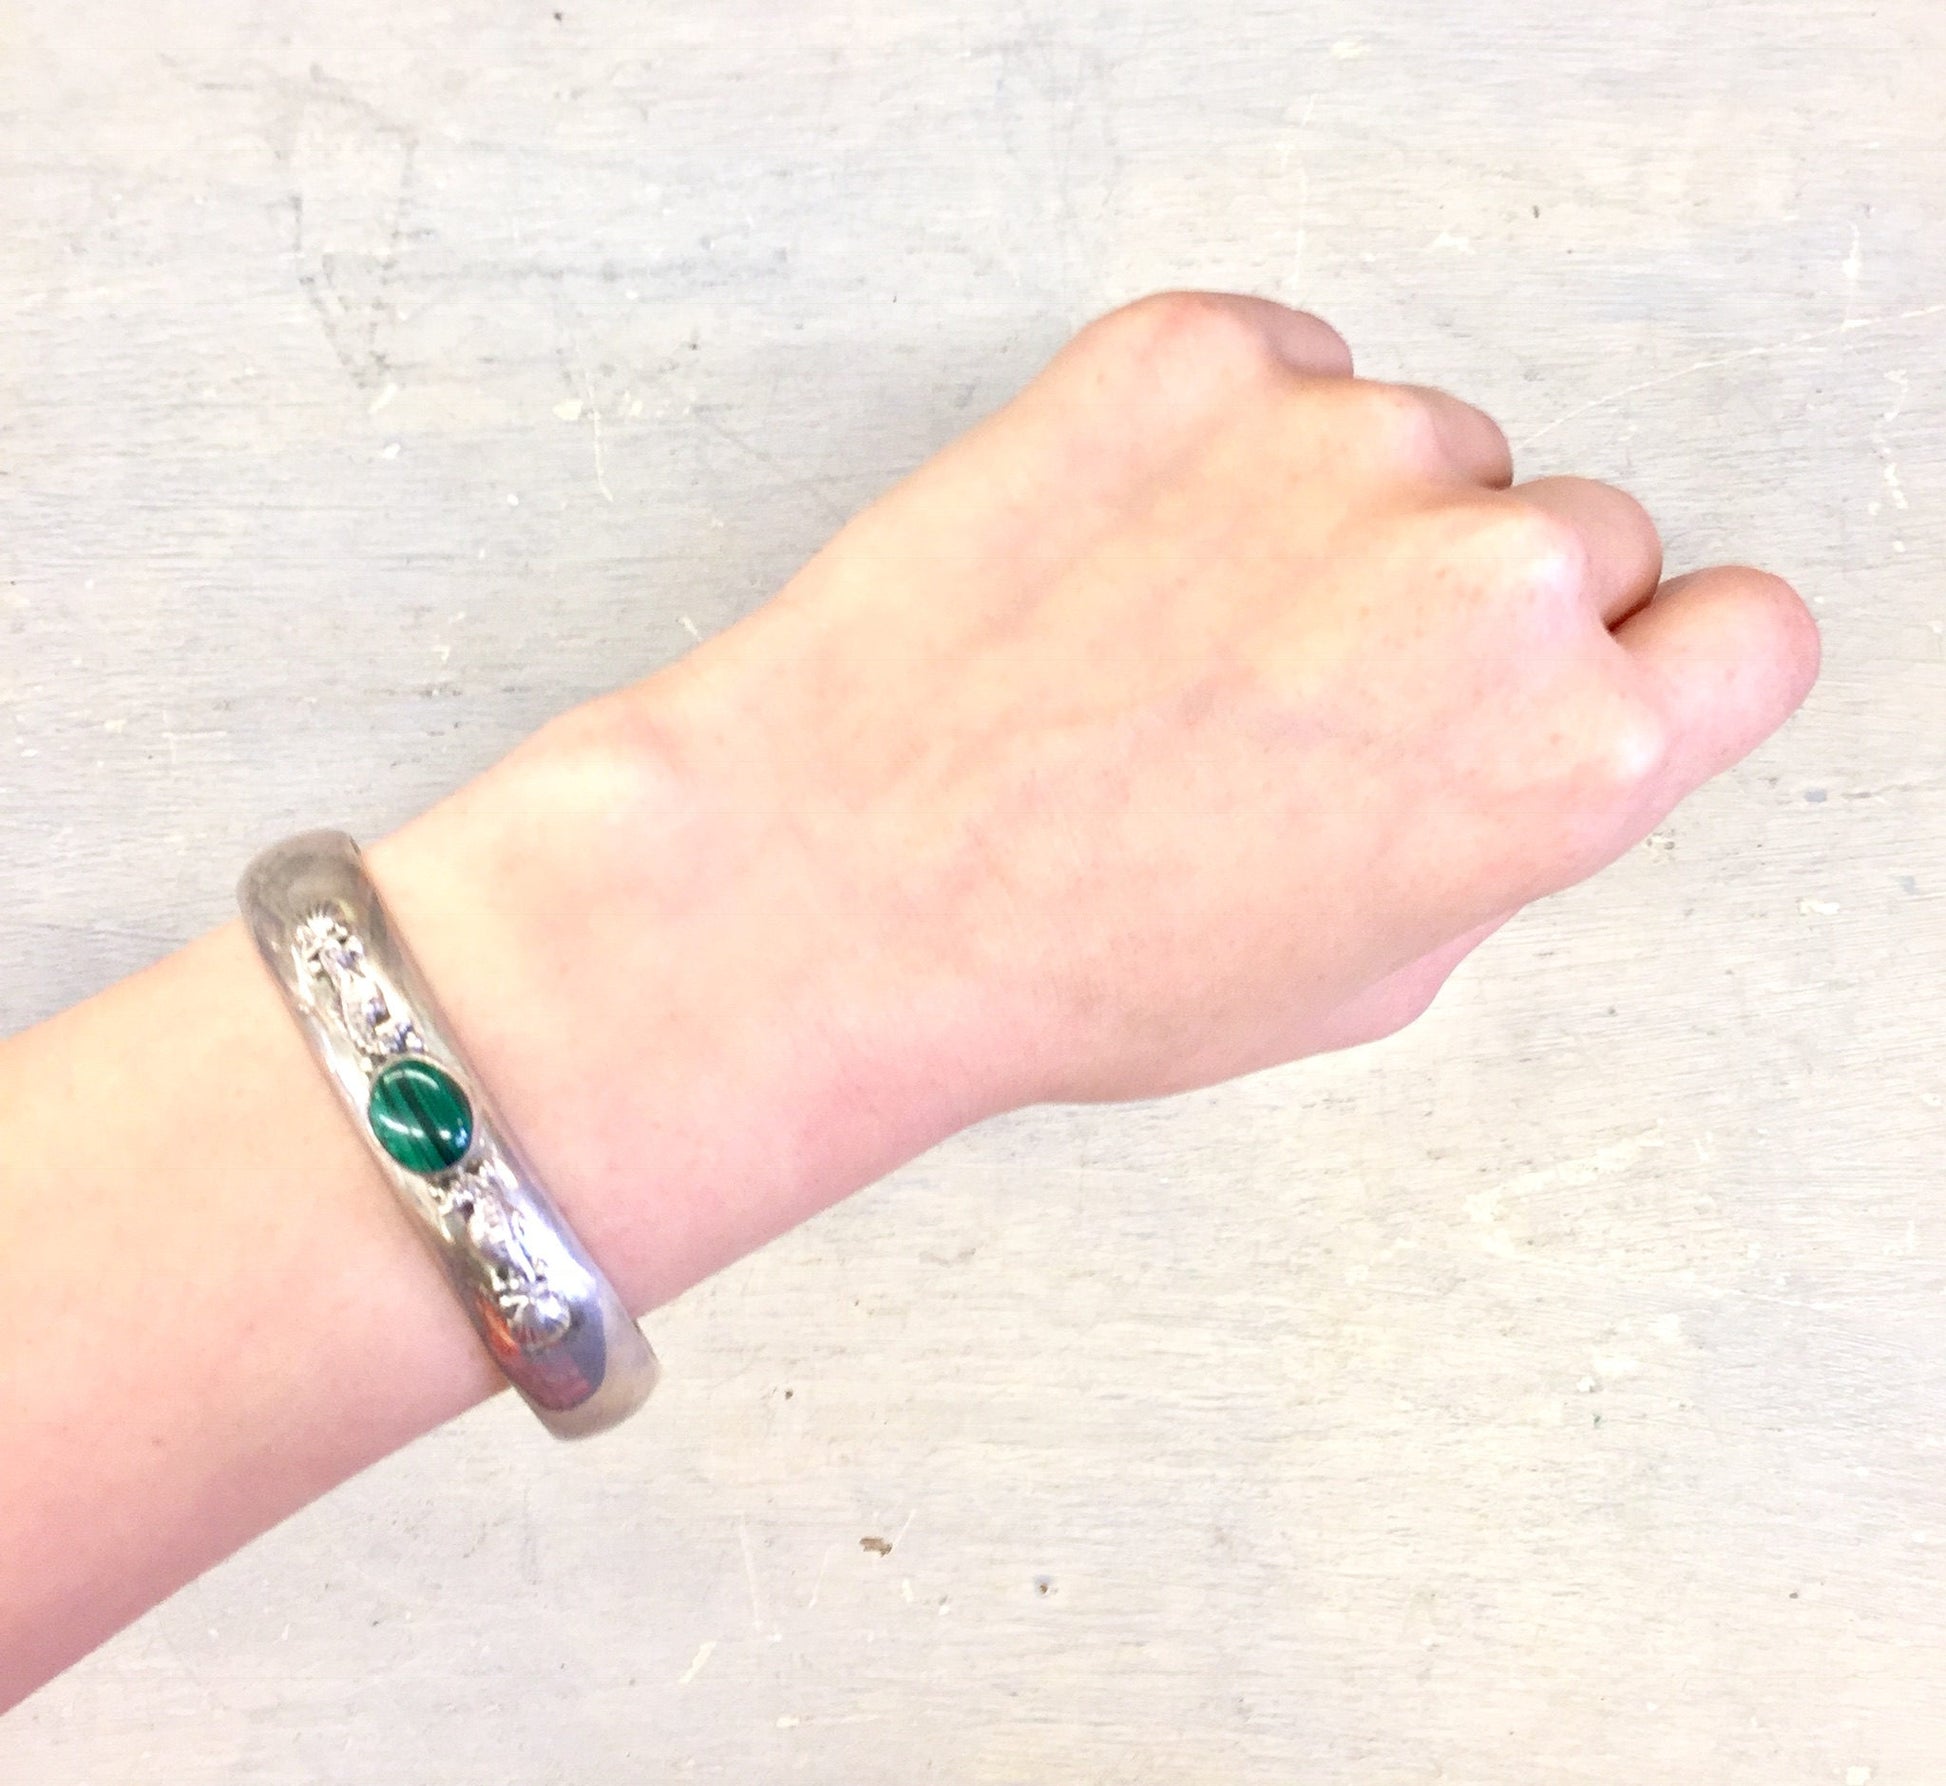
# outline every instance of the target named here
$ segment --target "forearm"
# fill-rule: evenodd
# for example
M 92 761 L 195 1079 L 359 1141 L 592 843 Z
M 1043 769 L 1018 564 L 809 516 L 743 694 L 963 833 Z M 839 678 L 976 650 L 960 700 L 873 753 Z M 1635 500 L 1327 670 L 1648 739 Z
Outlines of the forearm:
M 7 1151 L 0 1163 L 0 1299 L 16 1314 L 0 1362 L 0 1506 L 0 1702 L 11 1702 L 250 1535 L 490 1388 L 488 1371 L 438 1304 L 436 1279 L 383 1199 L 383 1187 L 291 1029 L 239 927 L 234 924 L 0 1049 L 0 1107 L 7 1111 Z
M 0 1703 L 19 1697 L 175 1587 L 318 1494 L 493 1390 L 499 1380 L 308 1054 L 241 929 L 234 922 L 77 1008 L 0 1046 L 0 1304 L 13 1312 L 0 1375 Z M 789 964 L 760 908 L 784 917 L 789 901 L 751 874 L 720 797 L 684 782 L 639 730 L 656 703 L 653 687 L 546 731 L 485 777 L 367 852 L 372 870 L 480 1072 L 570 1219 L 634 1310 L 645 1310 L 926 1145 L 971 1111 L 861 1047 L 836 974 Z M 635 870 L 646 834 L 666 844 L 654 885 Z M 715 877 L 744 875 L 743 896 Z
M 646 684 L 575 710 L 369 855 L 372 870 L 464 1050 L 573 1224 L 634 1308 L 650 1306 L 984 1113 L 1043 1099 L 1150 1097 L 1388 1033 L 1420 1011 L 1466 949 L 1524 903 L 1582 878 L 1636 843 L 1689 789 L 1757 744 L 1809 689 L 1819 649 L 1808 611 L 1776 578 L 1730 566 L 1664 582 L 1654 526 L 1621 492 L 1565 478 L 1515 488 L 1499 428 L 1451 396 L 1353 380 L 1343 343 L 1322 324 L 1260 301 L 1179 294 L 1133 305 L 1083 332 L 1020 397 L 847 526 L 770 605 Z M 252 1533 L 489 1389 L 471 1339 L 233 927 L 0 1052 L 0 1303 L 13 1321 L 0 1353 L 0 1687 L 17 1694 Z

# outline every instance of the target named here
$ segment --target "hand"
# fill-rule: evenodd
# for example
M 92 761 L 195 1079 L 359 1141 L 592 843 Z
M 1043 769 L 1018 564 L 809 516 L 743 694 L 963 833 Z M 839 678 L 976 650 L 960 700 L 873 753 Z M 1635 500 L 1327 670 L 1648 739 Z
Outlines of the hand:
M 546 950 L 577 1027 L 612 1063 L 665 1058 L 673 1033 L 692 1051 L 824 1078 L 853 1122 L 897 1131 L 857 1164 L 865 1177 L 987 1111 L 1033 1100 L 1153 1096 L 1388 1032 L 1421 1011 L 1465 951 L 1525 903 L 1588 875 L 1645 835 L 1686 792 L 1758 744 L 1805 695 L 1819 660 L 1812 618 L 1787 584 L 1753 569 L 1712 569 L 1662 583 L 1656 530 L 1632 498 L 1599 483 L 1555 477 L 1511 488 L 1508 444 L 1488 416 L 1444 393 L 1355 379 L 1344 343 L 1319 320 L 1256 299 L 1175 293 L 1140 301 L 1087 327 L 1024 393 L 850 523 L 769 605 L 660 676 L 564 717 L 487 779 L 523 771 L 540 836 L 509 849 L 508 884 L 537 856 L 571 860 L 579 924 Z
M 1418 1013 L 1469 945 L 1528 901 L 1583 878 L 1640 840 L 1689 789 L 1752 749 L 1805 696 L 1819 657 L 1811 616 L 1787 585 L 1756 571 L 1720 568 L 1661 585 L 1657 531 L 1633 499 L 1601 484 L 1555 477 L 1511 489 L 1506 439 L 1486 415 L 1440 393 L 1353 379 L 1344 344 L 1318 320 L 1250 299 L 1172 293 L 1135 304 L 1089 327 L 1019 399 L 849 526 L 772 606 L 641 699 L 676 710 L 689 761 L 737 785 L 743 812 L 791 858 L 793 875 L 824 886 L 847 952 L 895 953 L 971 993 L 1020 1097 L 1133 1097 L 1190 1085 L 1380 1034 Z

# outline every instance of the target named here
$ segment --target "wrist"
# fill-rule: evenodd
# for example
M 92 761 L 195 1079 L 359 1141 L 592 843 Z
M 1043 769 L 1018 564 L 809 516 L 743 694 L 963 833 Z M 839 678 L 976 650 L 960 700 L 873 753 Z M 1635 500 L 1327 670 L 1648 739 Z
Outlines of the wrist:
M 808 827 L 778 753 L 739 735 L 745 712 L 713 664 L 708 688 L 673 672 L 562 714 L 486 773 L 372 849 L 370 866 L 465 1046 L 553 1194 L 634 1310 L 654 1305 L 1009 1101 L 996 1029 L 971 980 L 945 970 L 933 946 L 901 929 L 902 916 L 851 898 L 834 839 Z

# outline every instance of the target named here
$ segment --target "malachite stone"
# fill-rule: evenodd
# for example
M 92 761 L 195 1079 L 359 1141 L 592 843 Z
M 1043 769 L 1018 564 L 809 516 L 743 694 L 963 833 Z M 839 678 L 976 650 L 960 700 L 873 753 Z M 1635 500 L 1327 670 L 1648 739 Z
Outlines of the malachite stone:
M 384 1151 L 410 1171 L 429 1175 L 450 1168 L 463 1158 L 472 1139 L 473 1115 L 469 1100 L 452 1075 L 430 1060 L 408 1056 L 390 1062 L 374 1077 L 368 1103 L 368 1121 Z

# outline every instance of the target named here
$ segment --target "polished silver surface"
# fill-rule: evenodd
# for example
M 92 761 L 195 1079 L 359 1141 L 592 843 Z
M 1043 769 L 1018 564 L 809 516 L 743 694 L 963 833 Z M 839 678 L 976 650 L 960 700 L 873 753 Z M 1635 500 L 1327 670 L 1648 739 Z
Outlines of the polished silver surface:
M 254 941 L 350 1116 L 432 1250 L 497 1366 L 555 1435 L 576 1438 L 611 1426 L 642 1404 L 659 1375 L 654 1354 L 608 1283 L 543 1190 L 444 1024 L 437 1003 L 393 926 L 351 836 L 316 830 L 287 839 L 255 857 L 239 883 L 239 900 Z M 463 1154 L 448 1167 L 423 1173 L 404 1166 L 380 1145 L 367 1112 L 374 1080 L 387 1064 L 420 1056 L 450 1073 L 471 1106 L 470 1134 Z

